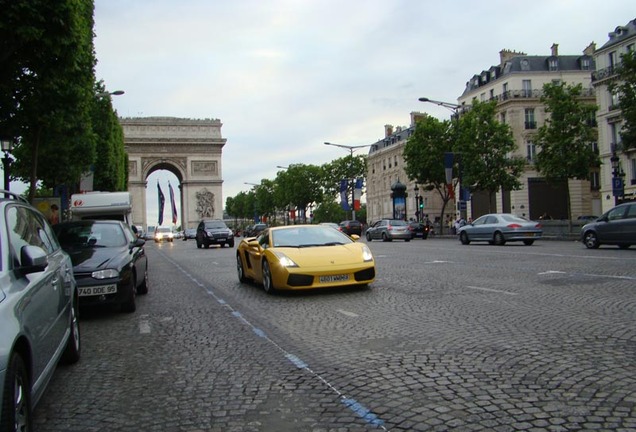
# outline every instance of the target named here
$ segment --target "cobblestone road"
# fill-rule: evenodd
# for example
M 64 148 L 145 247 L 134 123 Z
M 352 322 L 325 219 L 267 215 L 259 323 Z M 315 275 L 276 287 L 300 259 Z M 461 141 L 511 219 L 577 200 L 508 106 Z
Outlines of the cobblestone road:
M 370 244 L 378 264 L 378 278 L 370 289 L 268 296 L 256 285 L 239 285 L 234 267 L 234 249 L 197 249 L 193 241 L 147 246 L 150 263 L 150 294 L 138 298 L 137 313 L 125 314 L 104 310 L 82 311 L 83 358 L 76 366 L 59 367 L 48 390 L 35 411 L 36 431 L 315 431 L 553 431 L 598 430 L 636 432 L 636 251 L 611 248 L 589 251 L 576 242 L 537 242 L 534 246 L 508 245 L 501 247 L 472 244 L 466 247 L 449 238 Z

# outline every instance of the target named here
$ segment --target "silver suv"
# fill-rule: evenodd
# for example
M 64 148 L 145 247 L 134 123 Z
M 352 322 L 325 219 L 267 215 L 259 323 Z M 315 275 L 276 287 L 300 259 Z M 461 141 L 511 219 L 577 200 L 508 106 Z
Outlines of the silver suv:
M 70 364 L 80 359 L 80 332 L 78 318 L 78 294 L 70 258 L 62 249 L 49 224 L 41 213 L 16 194 L 0 190 L 0 385 L 3 389 L 0 393 L 0 430 L 32 430 L 32 409 L 41 397 L 60 359 Z

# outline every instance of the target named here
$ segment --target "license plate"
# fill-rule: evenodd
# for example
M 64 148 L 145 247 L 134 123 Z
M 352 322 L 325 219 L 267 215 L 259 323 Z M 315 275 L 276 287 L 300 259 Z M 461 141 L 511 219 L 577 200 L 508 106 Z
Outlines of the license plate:
M 103 295 L 112 294 L 117 292 L 117 286 L 113 284 L 113 285 L 98 286 L 86 287 L 79 287 L 79 296 L 88 296 Z
M 349 280 L 349 276 L 348 274 L 344 274 L 342 275 L 337 275 L 321 276 L 319 279 L 320 283 L 327 283 L 338 282 L 347 281 Z
M 534 237 L 534 233 L 526 233 L 526 235 L 525 233 L 526 237 Z

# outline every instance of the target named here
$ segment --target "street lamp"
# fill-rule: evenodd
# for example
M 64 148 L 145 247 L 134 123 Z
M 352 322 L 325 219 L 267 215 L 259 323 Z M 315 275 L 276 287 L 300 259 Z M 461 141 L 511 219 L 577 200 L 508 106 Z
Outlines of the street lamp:
M 419 207 L 419 188 L 416 182 L 414 188 L 415 197 L 415 201 L 416 217 L 417 222 L 420 222 L 420 211 L 421 211 Z
M 458 160 L 458 173 L 459 195 L 459 199 L 458 201 L 460 214 L 462 218 L 466 219 L 466 202 L 464 190 L 462 183 L 462 176 L 461 155 L 457 152 L 449 152 L 444 156 L 448 155 L 445 159 L 445 166 L 452 174 L 452 166 L 454 158 Z M 456 122 L 456 134 L 459 130 L 459 113 L 463 106 L 458 104 L 430 99 L 425 97 L 421 97 L 417 100 L 421 102 L 426 102 L 441 106 L 450 110 L 454 113 L 452 117 Z M 447 174 L 447 185 L 453 179 Z
M 125 92 L 122 90 L 118 90 L 111 92 L 105 91 L 96 93 L 96 96 L 99 97 L 106 97 L 123 95 Z
M 12 151 L 13 145 L 13 139 L 9 138 L 0 139 L 1 148 L 4 153 L 2 160 L 4 176 L 4 189 L 9 192 L 10 188 L 10 174 L 9 170 L 12 161 L 8 154 Z
M 353 152 L 360 148 L 371 147 L 373 144 L 365 145 L 350 146 L 346 145 L 336 144 L 328 142 L 324 142 L 325 145 L 334 146 L 346 149 L 350 151 L 351 163 L 350 168 L 353 173 Z M 352 189 L 352 203 L 351 207 L 352 211 L 352 220 L 355 220 L 355 178 L 353 178 Z

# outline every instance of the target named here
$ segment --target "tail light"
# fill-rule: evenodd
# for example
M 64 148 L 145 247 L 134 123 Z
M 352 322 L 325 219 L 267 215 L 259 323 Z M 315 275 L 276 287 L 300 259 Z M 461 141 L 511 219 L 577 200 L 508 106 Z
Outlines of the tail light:
M 517 228 L 521 228 L 522 226 L 523 225 L 513 223 L 506 226 L 509 228 L 513 228 L 513 229 Z
M 542 225 L 539 223 L 538 223 L 534 226 L 537 228 L 542 228 Z

